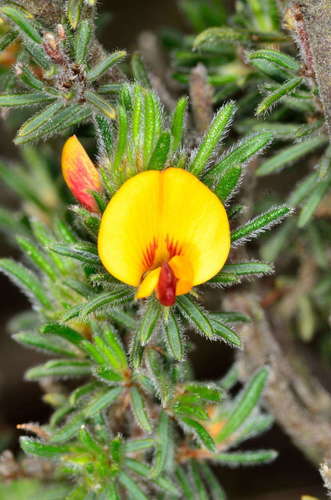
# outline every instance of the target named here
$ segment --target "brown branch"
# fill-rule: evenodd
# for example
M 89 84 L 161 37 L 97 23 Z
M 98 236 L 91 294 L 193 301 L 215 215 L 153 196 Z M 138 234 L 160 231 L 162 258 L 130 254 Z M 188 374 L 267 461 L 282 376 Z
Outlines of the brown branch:
M 251 316 L 252 322 L 243 326 L 240 332 L 244 346 L 238 357 L 241 377 L 245 380 L 259 367 L 267 363 L 271 368 L 271 374 L 268 386 L 265 393 L 265 399 L 269 410 L 301 451 L 312 461 L 317 465 L 328 458 L 331 448 L 331 397 L 310 372 L 304 372 L 302 368 L 307 366 L 305 359 L 296 360 L 293 366 L 287 350 L 283 349 L 264 311 L 259 305 L 257 298 L 253 296 L 251 292 L 237 292 L 228 295 L 225 306 L 230 310 L 236 310 Z

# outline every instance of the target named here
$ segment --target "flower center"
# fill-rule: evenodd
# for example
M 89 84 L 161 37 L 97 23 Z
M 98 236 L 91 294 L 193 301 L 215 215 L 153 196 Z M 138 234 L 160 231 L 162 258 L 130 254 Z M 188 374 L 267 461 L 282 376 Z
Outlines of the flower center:
M 156 294 L 158 299 L 162 305 L 166 306 L 170 306 L 174 304 L 176 300 L 176 289 L 177 279 L 175 275 L 168 262 L 162 264 L 158 282 L 156 289 Z

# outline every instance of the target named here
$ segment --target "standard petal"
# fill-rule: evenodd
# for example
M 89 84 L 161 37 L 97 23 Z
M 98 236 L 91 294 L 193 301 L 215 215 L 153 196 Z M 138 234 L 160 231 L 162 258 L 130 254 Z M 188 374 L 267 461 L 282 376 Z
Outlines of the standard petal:
M 75 198 L 86 208 L 90 211 L 97 212 L 99 211 L 95 200 L 91 193 L 93 191 L 103 192 L 102 184 L 97 170 L 90 158 L 76 136 L 71 136 L 66 142 L 63 148 L 61 161 L 62 165 L 62 170 L 65 181 Z
M 216 274 L 223 266 L 228 256 L 230 248 L 230 231 L 228 219 L 224 206 L 215 194 L 193 175 L 183 169 L 169 168 L 161 172 L 162 196 L 161 216 L 162 224 L 162 233 L 169 236 L 174 242 L 178 242 L 182 250 L 180 254 L 191 263 L 193 274 L 193 285 L 197 285 L 207 281 Z
M 100 258 L 107 271 L 118 279 L 132 286 L 138 286 L 144 272 L 154 267 L 154 257 L 157 250 L 160 222 L 160 213 L 159 209 L 160 199 L 159 185 L 160 172 L 150 170 L 137 175 L 125 182 L 110 201 L 102 217 L 98 240 L 98 249 Z

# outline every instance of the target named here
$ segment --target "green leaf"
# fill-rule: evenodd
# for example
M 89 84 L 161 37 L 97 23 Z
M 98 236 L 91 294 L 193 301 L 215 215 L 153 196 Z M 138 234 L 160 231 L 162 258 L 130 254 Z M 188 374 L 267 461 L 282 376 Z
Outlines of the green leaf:
M 179 423 L 182 422 L 186 428 L 186 430 L 191 430 L 201 443 L 205 447 L 210 451 L 215 451 L 215 444 L 213 439 L 205 428 L 198 422 L 190 418 L 186 417 L 182 417 Z
M 37 366 L 30 369 L 26 372 L 25 377 L 28 380 L 37 380 L 41 378 L 52 377 L 60 378 L 75 377 L 80 377 L 90 375 L 91 369 L 90 365 L 87 361 L 73 360 L 53 360 L 41 365 Z
M 95 313 L 97 310 L 106 306 L 112 306 L 120 304 L 126 301 L 132 300 L 133 292 L 129 289 L 127 287 L 123 287 L 111 292 L 106 292 L 98 295 L 87 302 L 79 305 L 73 308 L 66 313 L 62 319 L 63 323 L 64 322 L 68 321 L 78 316 L 84 317 L 92 313 Z
M 56 114 L 55 112 L 52 119 L 45 122 L 43 121 L 42 125 L 35 128 L 28 133 L 27 134 L 25 129 L 25 135 L 19 135 L 14 139 L 15 144 L 23 144 L 30 141 L 34 141 L 46 136 L 51 136 L 58 133 L 62 133 L 67 129 L 75 125 L 84 123 L 92 115 L 92 110 L 88 107 L 81 104 L 68 104 L 65 108 L 60 110 Z
M 123 158 L 126 149 L 128 138 L 128 118 L 125 110 L 123 106 L 119 105 L 117 109 L 117 126 L 118 130 L 117 135 L 117 141 L 115 153 L 112 166 L 113 174 L 118 175 L 120 168 L 121 162 Z
M 122 50 L 122 51 L 113 52 L 113 53 L 103 59 L 95 66 L 89 70 L 86 77 L 88 81 L 92 82 L 98 79 L 106 73 L 109 69 L 123 60 L 127 55 L 126 51 Z
M 281 150 L 275 154 L 269 159 L 265 161 L 260 165 L 256 171 L 257 176 L 261 176 L 268 175 L 276 171 L 278 172 L 290 164 L 295 162 L 309 154 L 315 150 L 326 144 L 326 138 L 322 136 L 315 136 L 299 143 L 292 145 Z
M 0 270 L 10 278 L 30 299 L 33 303 L 37 302 L 41 305 L 48 308 L 52 307 L 50 300 L 47 295 L 47 293 L 40 281 L 40 278 L 31 271 L 21 264 L 9 259 L 4 258 L 0 260 Z
M 100 261 L 98 256 L 96 253 L 92 252 L 87 249 L 85 249 L 83 245 L 78 244 L 69 246 L 62 244 L 54 244 L 50 246 L 49 245 L 49 249 L 60 255 L 78 260 L 82 262 L 93 266 L 100 265 Z
M 171 356 L 178 361 L 182 361 L 184 356 L 184 349 L 180 325 L 174 313 L 170 310 L 166 319 L 165 317 L 163 322 L 166 339 L 166 343 L 167 349 Z
M 225 105 L 218 111 L 204 137 L 189 169 L 192 174 L 199 176 L 205 169 L 212 154 L 215 150 L 219 142 L 221 137 L 231 122 L 235 109 L 234 103 L 230 102 Z
M 68 0 L 67 5 L 67 17 L 71 26 L 75 31 L 77 27 L 80 20 L 82 8 L 83 8 L 83 0 Z
M 213 329 L 210 323 L 208 318 L 202 311 L 198 305 L 191 299 L 185 295 L 177 297 L 177 304 L 180 311 L 186 319 L 197 328 L 199 332 L 205 335 L 209 338 L 213 339 Z
M 274 272 L 274 269 L 272 265 L 268 264 L 258 261 L 250 261 L 246 262 L 240 262 L 232 264 L 228 264 L 223 267 L 222 272 L 227 273 L 235 274 L 240 277 L 251 276 L 261 276 L 266 274 L 270 274 Z
M 198 463 L 194 460 L 192 460 L 189 469 L 191 478 L 192 478 L 195 495 L 196 499 L 199 500 L 209 500 L 209 496 L 208 494 L 205 486 L 200 475 L 200 472 Z
M 178 100 L 174 111 L 171 118 L 171 131 L 172 139 L 171 150 L 175 153 L 181 147 L 184 133 L 185 121 L 185 116 L 187 111 L 188 101 L 188 97 L 183 97 Z
M 21 447 L 25 453 L 47 458 L 57 457 L 65 454 L 69 452 L 70 448 L 65 445 L 59 446 L 61 445 L 55 445 L 47 443 L 43 443 L 35 439 L 27 437 L 20 437 L 20 443 Z
M 85 418 L 92 418 L 106 408 L 110 407 L 114 401 L 118 398 L 123 391 L 123 387 L 117 387 L 111 389 L 107 392 L 94 398 L 92 401 L 90 401 L 83 411 Z
M 224 441 L 235 432 L 236 432 L 249 416 L 257 405 L 267 381 L 269 370 L 265 367 L 263 367 L 255 373 L 255 374 L 244 388 L 243 392 L 238 399 L 230 415 L 224 425 L 217 438 L 218 443 Z
M 66 349 L 60 344 L 55 342 L 50 339 L 46 338 L 42 335 L 37 334 L 34 332 L 22 332 L 12 336 L 18 342 L 26 346 L 30 347 L 47 352 L 53 353 L 69 357 L 76 357 L 75 353 Z
M 46 103 L 50 101 L 54 101 L 55 97 L 43 93 L 37 92 L 32 93 L 12 94 L 4 94 L 0 95 L 0 107 L 12 107 L 29 106 L 37 104 L 41 104 Z
M 169 419 L 167 415 L 163 410 L 161 412 L 157 429 L 157 439 L 155 443 L 156 445 L 153 463 L 152 468 L 150 472 L 150 477 L 155 478 L 159 476 L 165 468 L 166 464 L 169 454 L 169 450 L 171 446 L 170 428 L 170 424 Z
M 29 39 L 25 38 L 24 43 L 24 47 L 27 52 L 35 63 L 42 68 L 47 71 L 50 69 L 50 61 L 45 52 L 43 46 L 38 43 L 36 43 Z
M 227 343 L 235 347 L 240 348 L 241 346 L 241 342 L 240 338 L 236 332 L 231 328 L 226 325 L 220 321 L 213 319 L 211 321 L 214 333 L 217 337 L 222 339 Z
M 17 133 L 16 142 L 19 141 L 18 143 L 23 144 L 24 142 L 24 137 L 29 136 L 37 131 L 52 119 L 54 115 L 64 107 L 64 103 L 60 101 L 56 101 L 42 110 L 43 111 L 39 112 L 26 121 L 20 128 Z
M 300 77 L 296 77 L 289 80 L 280 86 L 274 91 L 267 95 L 261 102 L 258 106 L 256 111 L 256 115 L 266 112 L 271 107 L 279 102 L 281 98 L 291 93 L 291 91 L 301 84 L 304 79 Z
M 238 228 L 232 232 L 231 238 L 233 243 L 237 246 L 257 237 L 260 233 L 265 231 L 269 229 L 280 222 L 291 213 L 291 209 L 285 206 L 277 206 L 279 207 L 272 208 L 262 214 L 257 216 Z
M 51 264 L 37 246 L 28 239 L 24 237 L 17 237 L 17 241 L 19 246 L 31 260 L 35 264 L 36 268 L 42 271 L 53 281 L 57 281 L 57 274 L 53 268 Z
M 108 101 L 101 97 L 96 93 L 92 91 L 86 91 L 85 94 L 86 99 L 88 103 L 92 105 L 96 110 L 106 116 L 106 118 L 111 119 L 115 119 L 116 117 L 116 113 L 114 108 L 110 104 Z
M 220 402 L 221 400 L 221 391 L 219 387 L 214 386 L 211 384 L 208 385 L 200 383 L 192 383 L 194 384 L 190 384 L 185 387 L 185 391 L 190 392 L 188 393 L 194 394 L 207 401 L 216 402 Z
M 300 67 L 300 62 L 295 58 L 283 52 L 277 50 L 269 49 L 262 49 L 252 52 L 248 55 L 249 60 L 260 59 L 272 62 L 282 68 L 290 71 L 295 72 L 299 71 Z
M 271 143 L 273 135 L 269 132 L 263 132 L 245 137 L 230 150 L 223 155 L 221 160 L 209 171 L 205 177 L 206 183 L 213 183 L 213 179 L 215 179 L 230 167 L 239 165 L 244 166 L 248 160 L 252 160 L 257 153 L 262 152 L 265 147 Z M 223 182 L 220 180 L 216 186 L 216 191 L 218 190 L 218 186 Z
M 185 496 L 183 498 L 190 500 L 192 499 L 192 484 L 191 486 L 189 475 L 184 471 L 183 467 L 177 465 L 175 473 L 176 475 L 177 480 L 181 487 L 183 495 Z
M 228 42 L 234 42 L 238 43 L 243 42 L 249 42 L 250 38 L 248 31 L 239 30 L 226 26 L 221 27 L 209 28 L 206 30 L 201 32 L 195 39 L 193 45 L 193 49 L 209 48 L 213 48 L 224 44 Z
M 152 431 L 152 426 L 145 407 L 145 402 L 139 391 L 135 386 L 130 389 L 130 395 L 131 405 L 132 411 L 140 427 L 146 432 L 151 433 Z
M 142 462 L 130 458 L 125 461 L 127 467 L 131 469 L 135 473 L 140 475 L 144 478 L 149 479 L 150 473 L 150 468 Z M 159 477 L 151 480 L 163 491 L 165 491 L 173 495 L 178 496 L 179 494 L 177 487 L 173 483 L 172 481 L 165 477 L 159 476 Z
M 131 66 L 134 79 L 136 81 L 142 86 L 146 88 L 146 89 L 150 89 L 152 86 L 149 78 L 148 73 L 143 61 L 141 54 L 138 52 L 134 52 L 131 58 Z
M 171 138 L 170 133 L 164 130 L 161 134 L 156 145 L 152 154 L 149 162 L 148 169 L 161 170 L 165 167 L 169 153 L 170 148 Z
M 125 445 L 126 453 L 128 454 L 132 453 L 134 454 L 141 451 L 145 451 L 147 449 L 153 448 L 155 444 L 155 440 L 152 438 L 144 438 L 142 439 L 134 439 L 127 441 Z
M 225 203 L 231 196 L 235 191 L 240 181 L 242 174 L 242 167 L 237 165 L 228 168 L 223 174 L 219 182 L 215 188 L 215 192 L 220 199 Z
M 93 392 L 98 388 L 99 384 L 99 383 L 94 381 L 83 385 L 81 385 L 71 393 L 69 399 L 69 403 L 72 407 L 78 405 L 76 404 L 80 402 L 80 399 L 91 394 Z
M 119 481 L 126 490 L 130 495 L 133 500 L 148 500 L 148 498 L 141 489 L 136 482 L 131 479 L 127 474 L 122 471 L 118 476 L 119 480 Z
M 24 65 L 23 65 L 19 67 L 18 77 L 22 80 L 22 81 L 25 85 L 36 90 L 42 91 L 45 89 L 45 85 L 40 79 L 36 77 L 34 73 L 30 70 L 28 66 Z
M 142 320 L 137 334 L 139 338 L 141 345 L 146 345 L 149 341 L 151 337 L 158 322 L 160 316 L 161 310 L 160 303 L 155 300 L 150 300 L 147 305 L 146 309 L 144 310 Z
M 5 33 L 0 37 L 0 51 L 4 51 L 17 37 L 17 32 L 13 31 L 9 31 Z
M 220 463 L 225 465 L 236 466 L 243 466 L 256 465 L 268 463 L 274 460 L 278 455 L 277 451 L 271 450 L 260 450 L 256 451 L 231 452 L 227 453 L 218 453 L 213 456 L 213 459 Z
M 42 42 L 42 38 L 39 33 L 33 25 L 32 16 L 28 17 L 27 12 L 20 8 L 16 8 L 15 6 L 9 5 L 5 5 L 0 8 L 0 13 L 4 14 L 8 18 L 14 23 L 21 32 L 33 41 L 39 44 L 43 43 Z
M 311 219 L 315 211 L 327 192 L 330 188 L 331 184 L 331 179 L 327 179 L 329 180 L 321 181 L 315 185 L 312 191 L 306 198 L 304 202 L 303 207 L 299 216 L 298 223 L 298 228 L 304 227 Z
M 111 363 L 115 370 L 117 370 L 121 372 L 125 372 L 128 368 L 127 358 L 126 353 L 121 343 L 117 334 L 112 330 L 108 329 L 104 332 L 103 336 L 112 354 L 112 359 Z
M 57 323 L 50 323 L 41 327 L 40 331 L 44 334 L 49 334 L 56 335 L 66 340 L 77 347 L 81 342 L 85 340 L 84 336 L 75 330 L 70 327 L 63 324 Z
M 213 500 L 226 500 L 226 494 L 219 482 L 218 478 L 215 476 L 211 468 L 205 462 L 201 461 L 199 464 L 199 467 L 208 485 L 209 490 L 210 490 L 212 497 Z
M 87 63 L 88 53 L 93 34 L 93 25 L 89 19 L 84 19 L 79 23 L 77 32 L 75 38 L 74 46 L 75 52 L 75 60 L 77 64 L 82 65 Z

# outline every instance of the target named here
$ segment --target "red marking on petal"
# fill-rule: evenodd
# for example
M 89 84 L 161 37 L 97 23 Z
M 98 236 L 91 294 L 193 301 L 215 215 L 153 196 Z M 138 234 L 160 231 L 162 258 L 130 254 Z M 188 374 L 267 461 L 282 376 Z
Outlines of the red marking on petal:
M 176 284 L 177 280 L 171 268 L 168 263 L 163 263 L 161 269 L 158 284 L 156 290 L 156 294 L 158 299 L 162 305 L 167 306 L 171 306 L 175 303 L 176 299 Z
M 153 266 L 155 258 L 156 251 L 158 246 L 158 244 L 155 238 L 154 238 L 150 244 L 148 246 L 144 253 L 143 259 L 143 263 L 146 270 L 151 268 Z
M 170 238 L 167 234 L 166 239 L 166 243 L 169 256 L 168 254 L 169 261 L 172 257 L 173 257 L 177 255 L 181 255 L 182 251 L 178 241 L 176 242 L 170 239 Z

